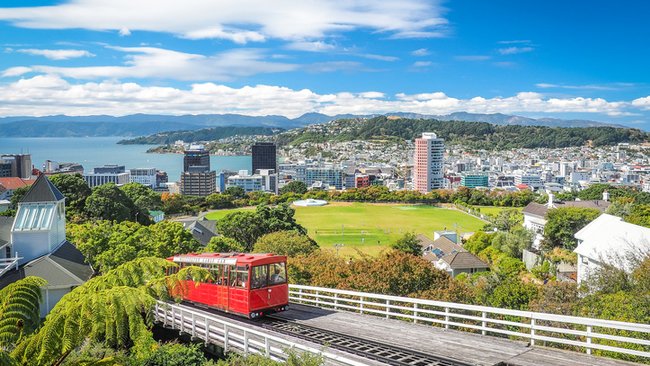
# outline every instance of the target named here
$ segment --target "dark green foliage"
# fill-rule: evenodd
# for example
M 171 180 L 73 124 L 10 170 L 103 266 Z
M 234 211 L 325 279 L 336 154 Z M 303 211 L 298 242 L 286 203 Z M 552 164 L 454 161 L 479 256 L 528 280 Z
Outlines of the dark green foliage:
M 643 142 L 649 137 L 645 132 L 635 129 L 608 127 L 565 128 L 534 126 L 520 126 L 516 125 L 498 126 L 483 122 L 445 121 L 418 119 L 389 119 L 384 116 L 364 120 L 341 120 L 336 123 L 341 125 L 352 126 L 350 130 L 342 133 L 332 134 L 328 131 L 318 132 L 303 132 L 297 135 L 278 136 L 278 142 L 283 143 L 291 143 L 362 140 L 384 139 L 397 138 L 403 140 L 411 140 L 420 136 L 422 132 L 434 131 L 450 144 L 460 144 L 468 148 L 495 150 L 521 148 L 538 148 L 542 147 L 555 148 L 586 145 L 590 141 L 594 146 L 612 145 L 622 142 Z
M 56 174 L 49 177 L 50 180 L 66 198 L 66 211 L 69 216 L 82 215 L 84 212 L 85 202 L 87 198 L 91 193 L 91 189 L 80 174 Z
M 392 248 L 399 251 L 409 254 L 417 256 L 422 256 L 422 248 L 420 243 L 417 237 L 414 232 L 410 232 L 403 235 L 403 236 L 393 243 L 391 245 Z
M 243 198 L 246 194 L 244 189 L 242 187 L 236 186 L 231 186 L 227 188 L 226 189 L 224 193 L 236 199 Z
M 196 345 L 183 345 L 176 343 L 167 343 L 157 348 L 147 359 L 143 361 L 142 366 L 199 366 L 208 361 L 207 360 L 200 348 Z
M 22 338 L 32 333 L 40 324 L 40 315 L 41 287 L 45 286 L 47 282 L 41 278 L 30 276 L 12 283 L 0 291 L 0 347 L 4 349 L 8 349 L 16 342 Z
M 465 249 L 474 254 L 477 255 L 482 251 L 491 245 L 493 235 L 480 231 L 472 235 L 463 245 Z
M 258 253 L 272 253 L 278 255 L 285 255 L 291 257 L 310 254 L 319 248 L 315 241 L 305 235 L 293 230 L 287 231 L 278 231 L 266 234 L 258 239 L 254 245 L 253 252 Z
M 92 219 L 115 221 L 119 222 L 126 221 L 135 221 L 146 224 L 151 222 L 146 212 L 142 212 L 124 192 L 113 183 L 109 183 L 94 188 L 90 196 L 86 199 L 85 206 L 85 212 Z
M 294 218 L 295 210 L 286 204 L 282 204 L 273 207 L 259 205 L 255 211 L 238 211 L 229 214 L 217 222 L 217 230 L 222 235 L 233 239 L 240 243 L 244 244 L 246 251 L 251 251 L 256 241 L 261 237 L 266 234 L 278 231 L 289 230 L 294 230 L 299 233 L 305 235 L 307 230 L 297 223 Z
M 203 250 L 203 252 L 219 253 L 240 252 L 244 252 L 246 248 L 235 240 L 227 237 L 221 236 L 212 237 L 207 245 Z
M 595 209 L 571 207 L 564 207 L 553 209 L 548 211 L 546 217 L 547 222 L 544 228 L 544 239 L 542 244 L 545 249 L 550 250 L 554 247 L 560 247 L 571 250 L 575 249 L 577 242 L 574 236 L 577 232 L 600 215 L 599 211 Z
M 159 210 L 162 206 L 161 195 L 149 187 L 138 183 L 132 182 L 134 183 L 129 183 L 122 186 L 120 188 L 125 194 L 135 205 L 141 212 L 146 214 L 150 210 Z
M 174 131 L 157 133 L 149 136 L 118 141 L 118 144 L 153 144 L 158 145 L 167 144 L 171 144 L 178 140 L 182 140 L 186 142 L 205 141 L 217 140 L 238 135 L 240 136 L 255 135 L 271 135 L 283 131 L 281 128 L 261 127 L 249 127 L 226 126 L 222 127 L 215 127 L 196 130 Z
M 25 187 L 20 187 L 14 190 L 12 195 L 10 199 L 12 209 L 16 210 L 18 206 L 18 204 L 23 197 L 29 190 L 32 186 L 23 186 Z
M 290 192 L 298 194 L 303 194 L 307 192 L 307 187 L 305 183 L 300 181 L 291 181 L 280 189 L 279 193 L 281 194 L 290 193 Z

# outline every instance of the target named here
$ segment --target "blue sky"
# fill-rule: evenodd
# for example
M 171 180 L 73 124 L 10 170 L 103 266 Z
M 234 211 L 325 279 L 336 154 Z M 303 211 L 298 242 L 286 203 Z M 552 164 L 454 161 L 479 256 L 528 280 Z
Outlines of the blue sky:
M 650 3 L 643 1 L 486 1 L 352 0 L 343 2 L 307 0 L 296 1 L 228 0 L 141 0 L 9 1 L 3 1 L 0 13 L 0 115 L 100 114 L 162 113 L 166 114 L 207 113 L 279 114 L 294 117 L 307 112 L 338 113 L 384 113 L 394 111 L 441 114 L 460 111 L 590 119 L 650 129 L 650 57 L 648 16 Z

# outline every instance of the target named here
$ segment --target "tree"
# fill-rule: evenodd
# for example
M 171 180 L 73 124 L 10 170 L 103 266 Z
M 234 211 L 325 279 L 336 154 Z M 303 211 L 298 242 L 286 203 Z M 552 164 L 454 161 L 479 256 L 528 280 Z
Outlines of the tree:
M 16 211 L 18 204 L 29 190 L 32 186 L 23 186 L 25 187 L 20 187 L 14 190 L 13 192 L 10 200 L 11 204 L 11 208 Z
M 589 208 L 567 207 L 553 209 L 548 211 L 546 217 L 547 222 L 544 228 L 544 239 L 542 244 L 545 249 L 549 250 L 555 247 L 562 247 L 566 249 L 573 250 L 577 246 L 577 242 L 574 236 L 577 232 L 601 214 L 598 210 Z
M 640 205 L 636 205 L 631 208 L 629 216 L 625 218 L 627 222 L 637 225 L 648 227 L 650 227 L 650 204 L 644 204 Z
M 412 232 L 407 232 L 403 236 L 393 243 L 391 245 L 392 248 L 399 251 L 409 254 L 417 256 L 422 256 L 422 247 L 416 235 Z
M 279 231 L 266 234 L 258 239 L 254 245 L 253 252 L 258 253 L 272 253 L 278 255 L 285 255 L 291 257 L 299 255 L 307 255 L 318 249 L 318 245 L 310 238 L 293 230 L 289 230 L 287 231 Z
M 294 230 L 301 234 L 306 235 L 306 229 L 296 222 L 294 217 L 295 211 L 287 204 L 281 204 L 277 206 L 258 206 L 254 212 L 250 211 L 237 211 L 229 214 L 217 222 L 217 229 L 220 234 L 233 239 L 240 243 L 244 244 L 247 251 L 252 250 L 255 243 L 260 237 L 266 234 L 278 231 L 289 230 Z
M 463 246 L 465 249 L 474 254 L 477 255 L 482 251 L 491 245 L 493 235 L 480 231 L 473 234 L 467 241 Z
M 40 323 L 40 303 L 42 295 L 40 288 L 46 286 L 46 281 L 38 277 L 29 276 L 12 283 L 0 290 L 0 349 L 9 350 L 14 346 L 16 342 L 29 335 L 39 327 Z
M 522 310 L 528 310 L 528 305 L 537 295 L 537 287 L 530 283 L 525 283 L 517 278 L 511 278 L 501 283 L 493 289 L 493 290 L 488 296 L 489 306 Z
M 499 212 L 494 219 L 494 224 L 497 229 L 504 231 L 509 231 L 523 222 L 523 214 L 519 210 L 513 209 L 507 209 Z
M 243 198 L 245 197 L 245 191 L 242 187 L 236 186 L 231 186 L 227 188 L 226 189 L 224 193 L 236 199 Z
M 302 195 L 303 194 L 307 192 L 307 186 L 304 182 L 295 180 L 290 182 L 281 188 L 280 187 L 279 194 L 293 193 Z
M 516 258 L 521 258 L 523 250 L 528 248 L 533 244 L 534 234 L 530 231 L 520 226 L 514 228 L 509 232 L 499 232 L 495 234 L 492 240 L 492 246 L 510 256 Z
M 244 252 L 245 250 L 244 246 L 233 239 L 221 236 L 213 236 L 209 242 L 203 250 L 203 252 L 219 253 L 238 252 Z
M 199 250 L 201 246 L 193 237 L 189 231 L 185 230 L 181 223 L 164 221 L 150 226 L 143 226 L 134 222 L 126 221 L 119 223 L 100 220 L 83 224 L 74 224 L 68 225 L 68 240 L 76 246 L 84 255 L 89 263 L 99 272 L 105 272 L 122 264 L 137 258 L 153 256 L 165 258 L 176 254 L 194 252 Z
M 217 193 L 213 193 L 206 197 L 206 202 L 210 208 L 215 209 L 220 209 L 229 208 L 233 207 L 233 203 L 234 197 L 227 194 Z
M 92 191 L 81 175 L 82 174 L 56 174 L 49 177 L 50 180 L 66 198 L 66 212 L 71 217 L 84 214 L 85 201 Z
M 136 182 L 132 182 L 119 187 L 131 201 L 138 207 L 141 212 L 146 213 L 151 210 L 159 210 L 162 206 L 161 195 L 149 187 Z
M 85 210 L 89 217 L 94 219 L 115 221 L 119 222 L 128 220 L 133 221 L 137 221 L 143 223 L 149 223 L 150 221 L 146 213 L 143 213 L 133 202 L 128 196 L 113 183 L 109 183 L 94 188 L 90 196 L 86 199 L 85 206 Z

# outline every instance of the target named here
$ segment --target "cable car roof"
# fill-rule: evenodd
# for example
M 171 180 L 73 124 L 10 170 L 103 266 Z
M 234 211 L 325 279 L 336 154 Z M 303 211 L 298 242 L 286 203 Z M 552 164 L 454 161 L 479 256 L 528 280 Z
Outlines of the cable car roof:
M 280 256 L 269 253 L 259 254 L 237 253 L 191 253 L 187 254 L 180 254 L 167 259 L 177 263 L 202 264 L 221 264 L 226 265 L 249 264 L 265 264 L 269 263 L 282 262 L 286 261 L 286 256 Z

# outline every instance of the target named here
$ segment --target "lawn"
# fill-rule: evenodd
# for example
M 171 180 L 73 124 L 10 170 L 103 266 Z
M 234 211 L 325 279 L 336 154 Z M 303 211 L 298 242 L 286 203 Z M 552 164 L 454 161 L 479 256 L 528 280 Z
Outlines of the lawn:
M 322 248 L 334 248 L 334 244 L 344 244 L 340 249 L 340 255 L 356 255 L 356 249 L 371 255 L 377 254 L 404 233 L 411 231 L 433 237 L 433 231 L 446 229 L 457 230 L 462 233 L 477 231 L 486 223 L 478 219 L 457 210 L 423 205 L 348 203 L 335 202 L 323 207 L 294 207 L 296 211 L 296 220 L 308 230 L 309 236 L 316 240 Z M 220 210 L 207 215 L 208 219 L 217 220 L 235 210 Z

